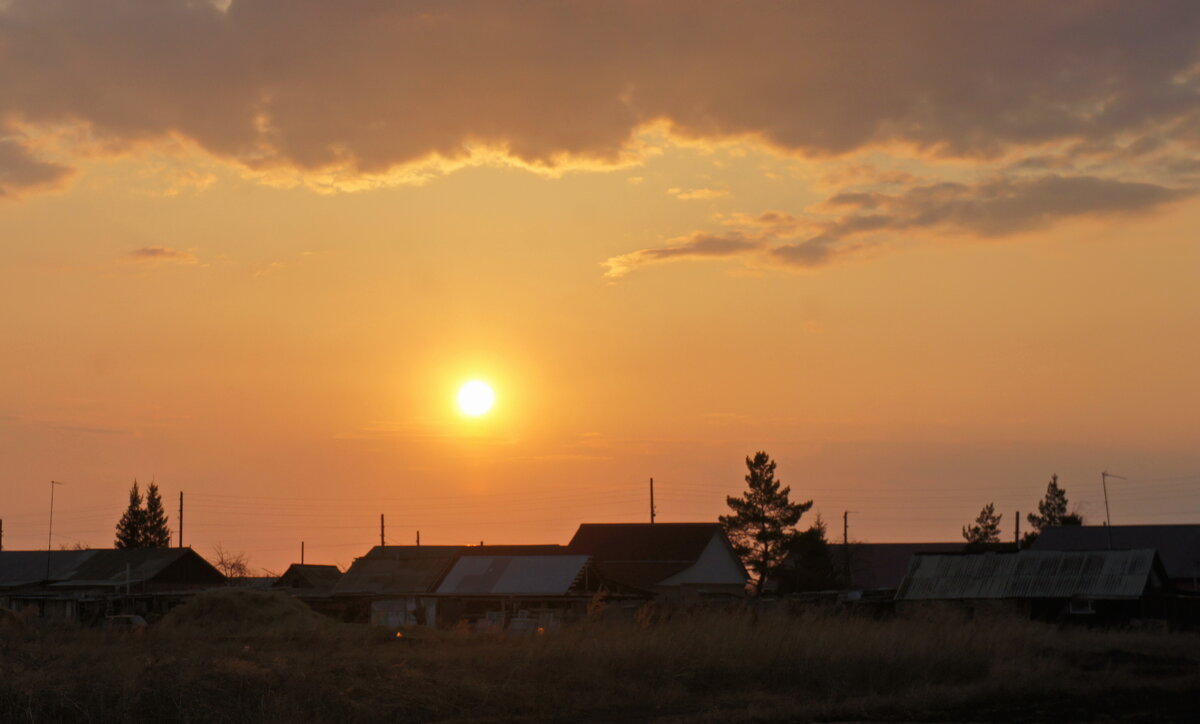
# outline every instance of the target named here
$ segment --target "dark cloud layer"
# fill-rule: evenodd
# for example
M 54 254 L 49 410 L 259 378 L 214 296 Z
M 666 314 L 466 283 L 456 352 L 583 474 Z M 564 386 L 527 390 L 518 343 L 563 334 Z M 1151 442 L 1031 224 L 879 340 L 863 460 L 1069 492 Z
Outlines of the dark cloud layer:
M 706 138 L 754 134 L 782 148 L 813 154 L 837 154 L 875 143 L 904 142 L 938 155 L 990 156 L 1010 148 L 1069 138 L 1104 144 L 1121 134 L 1178 133 L 1197 128 L 1200 6 L 1190 0 L 1153 2 L 864 0 L 841 2 L 666 2 L 540 3 L 233 0 L 226 11 L 200 0 L 10 0 L 0 12 L 0 119 L 34 125 L 84 122 L 98 138 L 117 145 L 174 134 L 193 139 L 209 151 L 250 167 L 278 165 L 377 172 L 431 156 L 461 160 L 478 144 L 500 147 L 528 163 L 554 165 L 568 158 L 613 160 L 643 123 L 665 120 L 682 136 Z

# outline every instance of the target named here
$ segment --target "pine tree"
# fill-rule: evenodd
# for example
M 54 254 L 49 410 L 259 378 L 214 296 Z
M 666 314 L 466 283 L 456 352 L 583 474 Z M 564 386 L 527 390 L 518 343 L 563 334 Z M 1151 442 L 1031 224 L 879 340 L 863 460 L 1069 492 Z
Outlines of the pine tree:
M 128 507 L 117 524 L 116 533 L 115 547 L 119 549 L 136 548 L 142 547 L 142 543 L 145 515 L 145 511 L 142 506 L 142 498 L 136 478 L 131 488 Z
M 1023 545 L 1029 546 L 1046 527 L 1057 526 L 1082 525 L 1084 519 L 1077 513 L 1068 513 L 1068 501 L 1064 489 L 1058 485 L 1058 479 L 1056 474 L 1050 478 L 1044 499 L 1038 503 L 1038 514 L 1028 514 L 1027 519 L 1032 529 L 1023 536 Z
M 727 503 L 733 514 L 720 516 L 719 520 L 724 527 L 734 549 L 742 558 L 755 577 L 755 592 L 761 593 L 767 577 L 777 569 L 787 555 L 789 546 L 798 534 L 795 528 L 802 515 L 812 507 L 813 502 L 795 503 L 790 502 L 790 487 L 781 487 L 774 477 L 776 465 L 765 452 L 758 451 L 752 459 L 747 457 L 745 461 L 749 472 L 744 478 L 748 488 L 742 497 L 727 496 Z
M 1000 522 L 1002 515 L 995 514 L 994 503 L 988 503 L 981 511 L 974 524 L 970 526 L 963 526 L 962 534 L 970 549 L 1000 542 Z
M 171 533 L 157 485 L 153 482 L 147 487 L 142 534 L 139 547 L 158 548 L 170 547 Z

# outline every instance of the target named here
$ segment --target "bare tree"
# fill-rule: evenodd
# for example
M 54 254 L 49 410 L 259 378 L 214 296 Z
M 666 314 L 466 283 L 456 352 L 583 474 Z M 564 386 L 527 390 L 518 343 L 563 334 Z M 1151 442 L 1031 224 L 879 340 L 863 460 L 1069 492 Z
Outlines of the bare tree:
M 250 569 L 247 556 L 243 553 L 239 553 L 225 550 L 219 542 L 214 549 L 215 559 L 212 564 L 228 578 L 245 578 L 250 576 Z

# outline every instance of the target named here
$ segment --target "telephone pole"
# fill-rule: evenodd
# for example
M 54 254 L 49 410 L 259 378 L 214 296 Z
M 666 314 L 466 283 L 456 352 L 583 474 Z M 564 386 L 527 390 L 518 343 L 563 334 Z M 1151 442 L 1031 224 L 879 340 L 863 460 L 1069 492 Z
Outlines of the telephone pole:
M 178 532 L 178 539 L 179 537 L 178 547 L 183 549 L 183 537 L 184 493 L 181 491 L 179 495 Z
M 48 530 L 48 541 L 46 563 L 46 579 L 48 582 L 50 578 L 52 539 L 53 508 L 54 506 L 54 487 L 63 483 L 51 480 L 50 485 L 51 490 L 49 519 Z
M 384 515 L 382 512 L 380 515 L 380 545 L 381 547 L 385 546 L 385 520 Z
M 654 498 L 654 480 L 651 476 L 649 480 L 650 500 L 650 523 L 653 524 L 655 523 L 656 512 Z
M 1018 509 L 1015 514 L 1015 541 L 1017 550 L 1019 551 L 1021 542 L 1020 535 L 1020 514 Z
M 1127 480 L 1127 478 L 1104 471 L 1101 473 L 1105 504 L 1106 514 L 1106 526 L 1108 530 L 1108 544 L 1110 550 L 1113 546 L 1111 527 L 1112 528 L 1110 511 L 1107 493 L 1107 478 L 1111 477 L 1122 480 Z
M 851 586 L 852 581 L 851 564 L 851 560 L 848 535 L 848 517 L 850 513 L 855 512 L 846 510 L 843 515 L 843 550 L 845 565 L 847 589 Z
M 300 562 L 303 566 L 305 562 L 305 542 L 301 541 L 301 551 Z

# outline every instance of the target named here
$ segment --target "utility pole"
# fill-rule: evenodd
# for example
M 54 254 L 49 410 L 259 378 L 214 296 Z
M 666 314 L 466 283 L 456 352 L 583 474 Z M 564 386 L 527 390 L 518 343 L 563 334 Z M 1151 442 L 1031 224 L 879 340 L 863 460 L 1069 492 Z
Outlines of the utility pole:
M 653 524 L 655 523 L 656 512 L 654 498 L 654 480 L 651 476 L 650 480 L 650 523 Z
M 300 562 L 303 566 L 305 562 L 305 542 L 301 540 L 301 551 Z
M 1111 477 L 1122 480 L 1127 480 L 1127 478 L 1104 471 L 1101 473 L 1102 479 L 1102 485 L 1104 494 L 1106 513 L 1106 526 L 1108 530 L 1108 544 L 1110 550 L 1113 547 L 1111 518 L 1107 493 L 1107 478 Z
M 4 520 L 0 519 L 0 551 L 4 550 L 3 549 L 3 521 Z
M 846 510 L 843 515 L 843 549 L 845 565 L 847 589 L 851 586 L 852 581 L 851 564 L 851 558 L 849 546 L 848 531 L 848 517 L 850 513 L 855 512 Z
M 382 512 L 380 515 L 380 545 L 381 547 L 385 546 L 385 522 L 384 515 Z
M 50 577 L 52 538 L 53 506 L 54 508 L 54 487 L 63 483 L 51 480 L 50 485 L 51 490 L 50 507 L 48 530 L 48 540 L 46 564 L 46 580 L 49 581 Z
M 179 538 L 178 547 L 183 549 L 183 533 L 184 495 L 182 491 L 179 494 L 178 532 Z
M 1019 552 L 1020 549 L 1021 542 L 1020 535 L 1020 514 L 1018 509 L 1015 514 L 1015 539 L 1016 547 Z
M 416 532 L 416 547 L 420 547 L 421 543 L 420 542 L 420 532 L 418 529 Z

